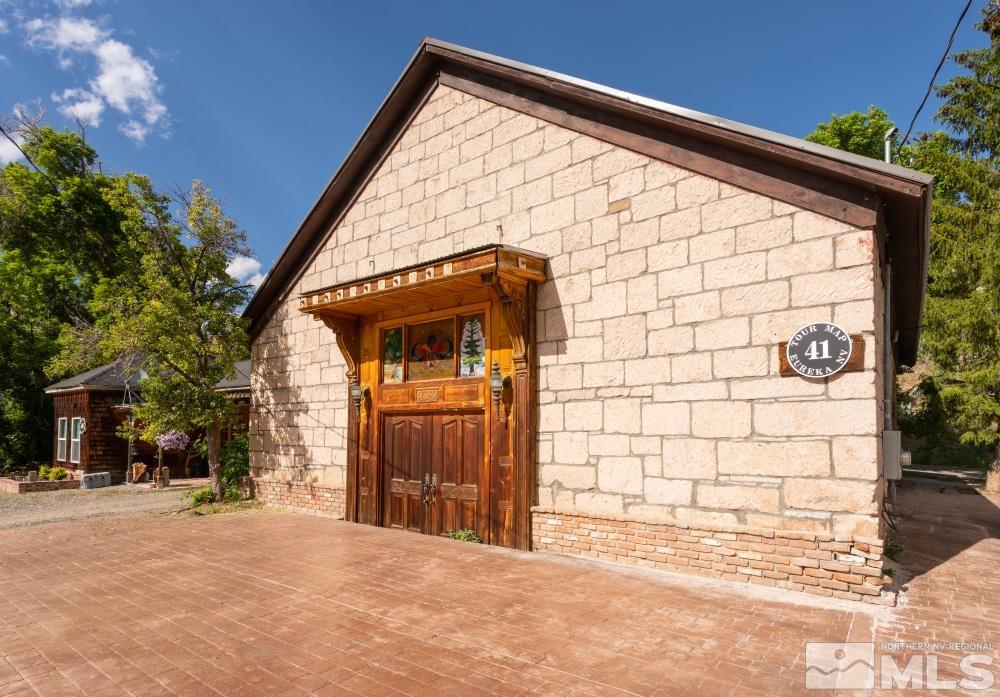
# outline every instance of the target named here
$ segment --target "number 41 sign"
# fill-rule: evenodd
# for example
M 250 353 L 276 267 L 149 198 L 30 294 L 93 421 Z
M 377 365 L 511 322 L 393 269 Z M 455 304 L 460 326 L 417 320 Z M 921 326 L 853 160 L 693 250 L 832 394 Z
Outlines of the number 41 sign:
M 805 377 L 818 378 L 830 376 L 844 369 L 851 357 L 854 349 L 851 336 L 840 327 L 831 323 L 814 323 L 805 326 L 795 332 L 786 345 L 785 352 L 788 367 L 796 373 Z

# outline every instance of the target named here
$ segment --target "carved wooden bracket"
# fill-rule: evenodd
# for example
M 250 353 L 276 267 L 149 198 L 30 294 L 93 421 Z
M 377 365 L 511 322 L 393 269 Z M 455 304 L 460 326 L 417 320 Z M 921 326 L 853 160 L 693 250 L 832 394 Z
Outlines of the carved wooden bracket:
M 358 317 L 324 314 L 319 316 L 326 326 L 334 331 L 337 344 L 345 360 L 347 367 L 347 377 L 350 382 L 359 377 L 360 357 L 360 325 Z
M 508 330 L 509 337 L 511 341 L 513 358 L 517 370 L 527 370 L 527 347 L 529 323 L 527 293 L 526 287 L 494 274 L 491 283 L 501 302 L 501 308 Z

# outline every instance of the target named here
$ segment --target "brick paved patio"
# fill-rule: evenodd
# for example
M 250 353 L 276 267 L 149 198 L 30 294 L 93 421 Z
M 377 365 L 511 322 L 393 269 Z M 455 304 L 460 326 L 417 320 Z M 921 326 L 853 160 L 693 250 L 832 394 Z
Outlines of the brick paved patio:
M 907 557 L 918 571 L 900 609 L 853 611 L 851 607 L 784 592 L 748 590 L 722 582 L 681 582 L 675 576 L 492 548 L 285 513 L 253 513 L 190 518 L 157 516 L 105 518 L 0 531 L 0 695 L 461 695 L 498 694 L 786 695 L 804 693 L 803 643 L 808 640 L 998 640 L 1000 517 L 994 504 L 981 496 L 939 491 L 936 485 L 905 491 Z

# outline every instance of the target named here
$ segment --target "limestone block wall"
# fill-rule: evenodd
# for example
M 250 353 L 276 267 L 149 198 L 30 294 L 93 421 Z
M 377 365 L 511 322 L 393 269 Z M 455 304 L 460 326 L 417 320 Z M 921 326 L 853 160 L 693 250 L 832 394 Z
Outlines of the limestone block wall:
M 298 293 L 498 241 L 548 255 L 550 280 L 539 288 L 537 325 L 539 381 L 538 504 L 546 510 L 653 520 L 695 521 L 876 537 L 878 532 L 881 296 L 873 233 L 611 145 L 440 85 L 392 149 L 253 344 L 252 464 L 258 476 L 344 486 L 347 405 L 343 366 L 330 330 L 297 311 Z M 835 321 L 850 332 L 866 334 L 865 370 L 824 380 L 778 377 L 778 344 L 799 327 L 813 321 Z

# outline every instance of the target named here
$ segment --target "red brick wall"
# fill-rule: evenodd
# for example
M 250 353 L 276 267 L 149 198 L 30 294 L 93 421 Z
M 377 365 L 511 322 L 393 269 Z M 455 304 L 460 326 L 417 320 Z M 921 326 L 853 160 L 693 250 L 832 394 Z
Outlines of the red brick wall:
M 677 571 L 782 588 L 826 596 L 885 605 L 895 605 L 895 595 L 883 591 L 882 542 L 878 540 L 822 534 L 704 524 L 650 523 L 624 517 L 617 518 L 556 512 L 552 509 L 536 507 L 532 515 L 533 549 L 574 556 L 595 558 L 618 563 Z
M 346 501 L 344 489 L 315 484 L 255 478 L 256 498 L 269 506 L 287 510 L 320 515 L 343 519 Z

